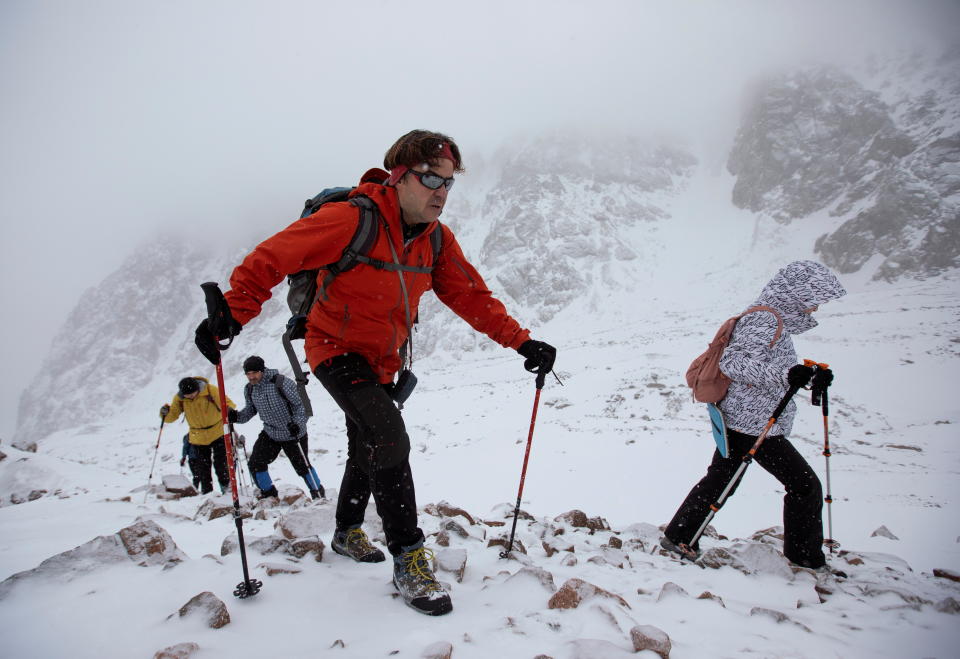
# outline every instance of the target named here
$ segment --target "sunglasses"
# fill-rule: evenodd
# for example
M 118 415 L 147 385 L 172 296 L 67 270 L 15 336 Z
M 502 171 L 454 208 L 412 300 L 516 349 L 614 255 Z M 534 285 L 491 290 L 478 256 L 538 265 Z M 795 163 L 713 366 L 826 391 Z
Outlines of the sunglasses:
M 408 173 L 416 177 L 423 186 L 431 190 L 436 190 L 443 186 L 448 190 L 451 189 L 455 181 L 454 177 L 445 178 L 432 172 L 418 172 L 414 170 L 408 170 Z

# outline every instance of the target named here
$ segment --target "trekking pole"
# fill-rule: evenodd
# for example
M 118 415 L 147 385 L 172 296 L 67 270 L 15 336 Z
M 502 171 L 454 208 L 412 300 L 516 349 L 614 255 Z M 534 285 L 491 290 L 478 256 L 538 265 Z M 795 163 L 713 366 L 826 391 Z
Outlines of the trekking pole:
M 247 482 L 244 474 L 244 470 L 240 468 L 240 453 L 238 447 L 241 437 L 238 438 L 234 425 L 232 422 L 228 422 L 231 438 L 237 438 L 233 442 L 233 452 L 234 468 L 238 476 L 240 491 L 244 496 L 251 496 Z M 245 444 L 242 445 L 245 453 Z
M 829 438 L 829 407 L 827 387 L 814 387 L 812 391 L 811 404 L 820 406 L 822 411 L 824 434 L 824 448 L 822 453 L 825 458 L 825 481 L 826 491 L 824 500 L 827 504 L 828 534 L 822 543 L 829 548 L 831 554 L 840 547 L 840 543 L 833 539 L 832 526 L 832 501 L 830 473 L 830 462 L 831 452 Z M 805 365 L 825 370 L 829 368 L 828 364 L 814 362 L 810 360 L 804 360 Z
M 148 479 L 148 482 L 144 497 L 143 503 L 146 503 L 147 498 L 152 481 L 152 476 L 156 461 L 161 437 L 165 421 L 165 419 L 161 419 L 161 422 L 156 443 L 154 457 Z
M 691 560 L 695 560 L 697 554 L 693 547 L 697 542 L 716 513 L 721 508 L 729 494 L 747 468 L 779 417 L 783 412 L 790 400 L 800 388 L 791 386 L 773 412 L 764 429 L 747 453 L 743 456 L 742 461 L 735 473 L 720 495 L 715 503 L 711 504 L 707 516 L 691 540 L 687 543 L 681 543 L 679 547 L 683 555 Z
M 542 389 L 544 385 L 546 375 L 546 371 L 541 370 L 537 372 L 536 383 L 536 391 L 526 447 L 523 461 L 518 493 L 511 531 L 506 549 L 500 553 L 500 558 L 504 559 L 509 557 L 513 545 L 518 518 L 525 478 L 535 425 L 539 401 Z
M 220 401 L 220 410 L 224 432 L 225 452 L 230 458 L 227 462 L 233 501 L 233 515 L 237 531 L 244 581 L 238 584 L 232 594 L 241 599 L 256 595 L 262 587 L 262 582 L 249 577 L 239 500 L 239 496 L 233 458 L 232 427 L 228 420 L 224 379 L 221 359 L 217 359 L 216 370 Z M 208 315 L 212 327 L 215 315 L 223 312 L 226 302 L 217 284 L 212 281 L 200 285 L 204 292 Z M 228 347 L 232 339 L 228 340 L 225 345 L 221 344 L 219 337 L 213 336 L 221 352 Z

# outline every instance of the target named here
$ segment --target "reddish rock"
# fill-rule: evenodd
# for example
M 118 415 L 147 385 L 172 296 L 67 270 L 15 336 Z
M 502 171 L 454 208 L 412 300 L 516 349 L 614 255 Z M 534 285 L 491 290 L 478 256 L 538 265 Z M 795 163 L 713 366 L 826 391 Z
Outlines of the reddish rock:
M 630 608 L 629 604 L 621 597 L 590 583 L 577 578 L 567 580 L 548 602 L 548 609 L 571 609 L 576 608 L 584 601 L 597 597 L 601 597 L 610 599 L 626 608 Z
M 932 571 L 935 577 L 944 578 L 956 582 L 960 582 L 960 574 L 954 571 L 947 569 L 940 568 L 936 568 Z
M 630 630 L 630 635 L 635 653 L 647 650 L 653 651 L 663 659 L 669 659 L 669 655 L 672 648 L 672 644 L 668 635 L 657 627 L 646 625 L 637 625 Z
M 470 525 L 474 525 L 476 523 L 471 515 L 459 507 L 453 506 L 445 501 L 442 501 L 436 505 L 436 509 L 439 513 L 441 515 L 445 517 L 450 517 L 459 516 L 464 518 Z
M 192 642 L 186 642 L 170 646 L 159 651 L 154 655 L 153 659 L 189 659 L 195 652 L 199 650 L 199 645 Z
M 224 603 L 211 592 L 205 591 L 194 597 L 178 610 L 181 618 L 186 616 L 201 615 L 207 626 L 218 629 L 230 623 L 230 616 Z

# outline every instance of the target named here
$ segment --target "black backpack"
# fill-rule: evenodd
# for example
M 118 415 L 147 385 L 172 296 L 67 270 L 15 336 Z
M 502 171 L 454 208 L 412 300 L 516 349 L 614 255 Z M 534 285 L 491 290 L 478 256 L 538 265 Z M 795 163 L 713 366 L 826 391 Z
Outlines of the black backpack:
M 307 314 L 318 299 L 327 299 L 327 290 L 338 275 L 351 269 L 360 262 L 382 270 L 428 273 L 433 270 L 433 266 L 424 267 L 408 266 L 370 258 L 368 254 L 376 243 L 381 225 L 384 221 L 375 203 L 368 197 L 361 195 L 349 198 L 353 188 L 336 187 L 325 189 L 305 202 L 300 218 L 309 217 L 327 203 L 348 201 L 360 209 L 358 226 L 353 236 L 337 261 L 319 269 L 303 270 L 288 276 L 287 303 L 292 315 L 286 325 L 286 330 L 283 336 L 283 344 L 292 368 L 300 395 L 308 415 L 312 417 L 312 407 L 306 392 L 307 375 L 303 371 L 291 344 L 292 340 L 305 338 Z M 442 230 L 438 227 L 430 235 L 434 264 L 439 257 L 442 243 Z M 321 270 L 326 271 L 318 288 L 317 283 Z M 403 346 L 400 352 L 406 352 Z

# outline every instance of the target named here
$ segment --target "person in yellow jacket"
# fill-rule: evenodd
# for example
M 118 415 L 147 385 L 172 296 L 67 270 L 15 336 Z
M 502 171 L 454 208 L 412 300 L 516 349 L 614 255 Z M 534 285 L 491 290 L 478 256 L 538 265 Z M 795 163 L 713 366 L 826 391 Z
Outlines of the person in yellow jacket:
M 178 390 L 170 404 L 163 405 L 160 409 L 160 415 L 165 423 L 171 423 L 179 418 L 182 412 L 189 425 L 189 442 L 194 448 L 196 455 L 197 476 L 200 480 L 201 493 L 205 494 L 212 491 L 212 480 L 211 465 L 216 473 L 221 492 L 225 492 L 230 484 L 219 399 L 219 390 L 204 377 L 185 377 L 178 383 Z M 227 397 L 227 404 L 230 409 L 235 409 L 235 404 Z

